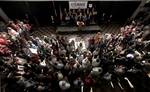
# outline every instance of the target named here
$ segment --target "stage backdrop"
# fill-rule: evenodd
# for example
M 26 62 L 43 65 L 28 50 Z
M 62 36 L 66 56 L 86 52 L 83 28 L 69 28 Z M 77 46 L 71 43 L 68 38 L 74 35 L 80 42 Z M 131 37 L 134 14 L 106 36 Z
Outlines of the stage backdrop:
M 83 1 L 85 2 L 75 1 L 76 2 L 70 1 L 69 4 L 69 9 L 86 9 L 87 7 L 87 2 Z

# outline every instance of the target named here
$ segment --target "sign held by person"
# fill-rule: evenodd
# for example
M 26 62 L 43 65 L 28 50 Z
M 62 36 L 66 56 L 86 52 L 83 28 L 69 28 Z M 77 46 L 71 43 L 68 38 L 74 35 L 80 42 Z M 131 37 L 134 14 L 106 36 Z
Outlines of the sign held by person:
M 69 9 L 86 9 L 87 7 L 87 2 L 83 2 L 77 1 L 76 2 L 70 1 L 69 4 Z

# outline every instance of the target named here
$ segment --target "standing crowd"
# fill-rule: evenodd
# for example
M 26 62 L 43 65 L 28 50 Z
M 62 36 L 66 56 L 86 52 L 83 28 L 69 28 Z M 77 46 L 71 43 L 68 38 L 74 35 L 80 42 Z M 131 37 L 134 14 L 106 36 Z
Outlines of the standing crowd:
M 88 45 L 86 49 L 83 48 L 83 44 L 81 42 L 77 48 L 75 48 L 75 41 L 72 40 L 70 43 L 66 37 L 55 35 L 39 37 L 34 37 L 29 35 L 29 33 L 31 26 L 27 23 L 19 21 L 15 23 L 13 21 L 8 24 L 8 32 L 0 33 L 0 72 L 5 76 L 6 76 L 4 81 L 8 83 L 7 88 L 10 92 L 18 92 L 22 91 L 27 92 L 73 92 L 70 90 L 74 89 L 75 92 L 85 92 L 88 90 L 93 90 L 93 86 L 94 87 L 101 84 L 101 82 L 105 81 L 105 85 L 108 85 L 110 82 L 111 87 L 114 88 L 114 82 L 117 82 L 120 88 L 123 89 L 122 84 L 120 80 L 124 79 L 128 84 L 131 88 L 134 88 L 134 83 L 131 82 L 128 75 L 135 75 L 137 74 L 141 76 L 143 75 L 148 77 L 146 74 L 149 72 L 145 68 L 146 65 L 147 67 L 150 59 L 150 53 L 146 50 L 149 45 L 149 40 L 146 39 L 149 34 L 149 28 L 144 28 L 144 25 L 134 21 L 132 23 L 121 28 L 119 34 L 107 33 L 103 34 L 99 32 L 96 35 L 89 39 Z
M 62 22 L 63 22 L 68 25 L 77 25 L 77 21 L 81 21 L 86 25 L 88 25 L 92 23 L 96 23 L 97 21 L 96 20 L 97 16 L 97 12 L 95 8 L 80 9 L 71 9 L 67 10 L 65 7 L 64 9 L 61 16 L 62 20 Z
M 103 12 L 99 13 L 98 12 L 96 8 L 94 7 L 89 8 L 89 7 L 85 9 L 69 9 L 65 8 L 60 9 L 59 18 L 55 16 L 57 15 L 51 15 L 50 22 L 52 26 L 56 26 L 56 25 L 58 21 L 58 25 L 60 23 L 61 25 L 74 26 L 79 26 L 78 22 L 82 22 L 82 25 L 85 26 L 96 24 L 100 23 L 107 24 L 111 23 L 113 19 L 113 15 L 108 13 Z

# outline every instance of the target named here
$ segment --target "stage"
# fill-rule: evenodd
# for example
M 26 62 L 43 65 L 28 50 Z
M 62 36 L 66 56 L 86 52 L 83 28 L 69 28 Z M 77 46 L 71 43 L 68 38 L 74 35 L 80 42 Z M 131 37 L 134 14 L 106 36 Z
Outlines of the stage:
M 56 32 L 59 33 L 64 33 L 64 34 L 68 33 L 66 34 L 71 33 L 95 33 L 101 31 L 101 28 L 97 25 L 93 25 L 89 26 L 86 26 L 81 29 L 83 30 L 78 30 L 78 27 L 74 26 L 73 27 L 65 26 L 67 27 L 61 26 L 57 27 L 57 28 Z

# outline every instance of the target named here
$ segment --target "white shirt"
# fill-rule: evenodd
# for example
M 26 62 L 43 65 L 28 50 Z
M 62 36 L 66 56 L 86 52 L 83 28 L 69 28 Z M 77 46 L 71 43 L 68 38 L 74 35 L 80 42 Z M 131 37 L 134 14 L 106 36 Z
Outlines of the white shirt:
M 41 61 L 40 64 L 40 65 L 45 67 L 46 65 L 45 58 L 42 63 Z
M 91 74 L 98 75 L 102 72 L 102 68 L 100 67 L 94 67 L 91 72 Z
M 88 59 L 86 58 L 82 60 L 82 66 L 83 68 L 87 68 L 90 63 Z
M 134 55 L 132 54 L 127 54 L 127 56 L 125 57 L 130 58 L 134 58 Z
M 63 78 L 63 76 L 61 72 L 57 72 L 57 74 L 58 80 L 62 80 Z
M 61 69 L 65 66 L 61 63 L 57 63 L 57 65 L 55 66 L 57 69 Z
M 19 36 L 19 33 L 14 30 L 15 29 L 9 28 L 8 33 L 10 35 L 11 35 L 13 39 L 17 39 L 15 38 Z
M 97 67 L 95 66 L 99 66 L 100 62 L 97 62 L 97 58 L 93 58 L 95 59 L 92 59 L 92 66 Z
M 66 90 L 69 89 L 71 85 L 70 84 L 70 83 L 64 80 L 63 80 L 59 82 L 59 86 L 62 90 Z

